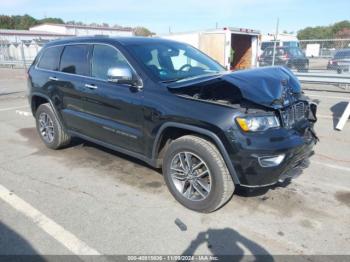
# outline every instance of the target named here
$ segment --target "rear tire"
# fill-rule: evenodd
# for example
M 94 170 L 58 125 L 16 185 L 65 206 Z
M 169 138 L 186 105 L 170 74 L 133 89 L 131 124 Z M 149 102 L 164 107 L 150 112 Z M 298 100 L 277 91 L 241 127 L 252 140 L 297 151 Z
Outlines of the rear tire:
M 207 140 L 193 135 L 187 135 L 177 139 L 170 144 L 168 149 L 165 154 L 163 162 L 163 175 L 169 190 L 178 202 L 190 209 L 199 212 L 208 213 L 216 210 L 225 204 L 232 197 L 235 187 L 232 178 L 220 153 L 214 144 Z M 197 167 L 202 161 L 203 164 Z
M 46 146 L 52 149 L 58 149 L 69 144 L 71 140 L 71 136 L 67 134 L 64 128 L 58 120 L 50 104 L 46 103 L 40 105 L 37 110 L 35 114 L 37 131 L 38 131 L 40 137 Z

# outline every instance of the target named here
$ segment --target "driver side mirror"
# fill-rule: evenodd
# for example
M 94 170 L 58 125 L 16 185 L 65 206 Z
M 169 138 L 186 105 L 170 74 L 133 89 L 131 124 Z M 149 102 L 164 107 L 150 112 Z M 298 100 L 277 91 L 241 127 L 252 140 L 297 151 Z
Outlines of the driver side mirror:
M 130 69 L 126 67 L 116 67 L 108 69 L 107 76 L 107 80 L 110 82 L 116 83 L 123 84 L 135 85 L 135 81 L 133 79 L 132 73 Z

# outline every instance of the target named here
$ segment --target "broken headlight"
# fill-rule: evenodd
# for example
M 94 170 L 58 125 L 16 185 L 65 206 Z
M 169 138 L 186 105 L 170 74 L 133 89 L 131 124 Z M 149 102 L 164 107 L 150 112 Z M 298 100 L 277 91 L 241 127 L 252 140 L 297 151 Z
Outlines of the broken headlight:
M 236 120 L 237 123 L 243 131 L 247 132 L 249 131 L 253 132 L 258 131 L 264 131 L 271 128 L 276 128 L 281 126 L 277 117 L 273 115 L 267 115 L 265 116 L 255 116 L 237 117 Z

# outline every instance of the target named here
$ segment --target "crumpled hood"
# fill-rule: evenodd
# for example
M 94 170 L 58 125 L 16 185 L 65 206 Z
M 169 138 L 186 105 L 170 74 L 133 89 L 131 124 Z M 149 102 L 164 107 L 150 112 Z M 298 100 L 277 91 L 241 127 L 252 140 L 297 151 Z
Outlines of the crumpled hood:
M 243 70 L 203 79 L 198 79 L 191 81 L 180 81 L 169 86 L 169 88 L 176 88 L 189 87 L 211 81 L 216 79 L 226 81 L 233 84 L 233 88 L 237 87 L 240 91 L 243 98 L 258 104 L 271 108 L 281 108 L 289 103 L 290 96 L 301 93 L 301 88 L 300 83 L 298 80 L 289 69 L 282 67 L 265 67 L 255 69 Z

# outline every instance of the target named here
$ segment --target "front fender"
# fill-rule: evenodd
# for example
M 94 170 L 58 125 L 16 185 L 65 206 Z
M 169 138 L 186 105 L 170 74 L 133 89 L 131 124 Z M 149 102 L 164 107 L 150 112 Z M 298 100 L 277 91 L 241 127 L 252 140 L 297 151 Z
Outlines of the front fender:
M 212 131 L 195 126 L 174 122 L 165 122 L 159 129 L 154 142 L 152 152 L 152 158 L 156 160 L 156 155 L 158 151 L 162 135 L 164 130 L 169 127 L 179 128 L 187 131 L 191 131 L 195 133 L 203 135 L 211 138 L 214 142 L 222 156 L 226 164 L 228 169 L 235 184 L 240 184 L 239 178 L 238 177 L 231 160 L 224 145 L 218 136 L 213 132 Z

